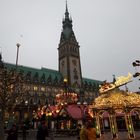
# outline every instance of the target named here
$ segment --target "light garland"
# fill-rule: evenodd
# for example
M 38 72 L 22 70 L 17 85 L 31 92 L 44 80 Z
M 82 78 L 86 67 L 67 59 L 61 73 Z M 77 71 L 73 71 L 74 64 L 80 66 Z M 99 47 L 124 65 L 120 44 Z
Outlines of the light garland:
M 65 104 L 68 103 L 66 104 L 76 103 L 78 101 L 78 97 L 77 94 L 72 92 L 73 93 L 68 92 L 64 93 L 66 92 L 62 92 L 56 95 L 56 102 L 59 104 L 63 104 L 61 103 Z
M 139 95 L 135 93 L 127 92 L 120 90 L 112 90 L 114 91 L 107 93 L 109 94 L 104 94 L 100 95 L 97 99 L 96 97 L 93 107 L 94 105 L 94 108 L 106 108 L 108 106 L 116 108 L 117 108 L 121 107 L 120 108 L 128 106 L 140 106 L 140 95 Z

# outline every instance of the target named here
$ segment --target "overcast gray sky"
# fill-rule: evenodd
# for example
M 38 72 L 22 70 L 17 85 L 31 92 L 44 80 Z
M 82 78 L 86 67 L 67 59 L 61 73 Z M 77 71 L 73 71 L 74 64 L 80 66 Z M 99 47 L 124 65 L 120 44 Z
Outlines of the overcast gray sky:
M 133 74 L 135 70 L 132 65 L 132 62 L 140 58 L 140 0 L 68 0 L 68 9 L 73 21 L 73 29 L 78 42 L 80 46 L 81 63 L 82 67 L 82 73 L 83 77 L 95 79 L 100 80 L 106 80 L 111 82 L 113 77 L 112 76 L 114 73 L 117 76 L 126 76 L 130 72 Z M 60 34 L 62 29 L 62 18 L 64 17 L 65 9 L 65 0 L 0 0 L 0 46 L 2 49 L 3 61 L 11 63 L 15 63 L 16 59 L 16 43 L 20 43 L 21 45 L 19 52 L 19 64 L 36 68 L 46 67 L 47 68 L 58 70 L 58 52 L 57 50 L 60 38 Z M 133 79 L 133 82 L 128 84 L 128 89 L 131 91 L 137 91 L 140 85 L 140 81 Z

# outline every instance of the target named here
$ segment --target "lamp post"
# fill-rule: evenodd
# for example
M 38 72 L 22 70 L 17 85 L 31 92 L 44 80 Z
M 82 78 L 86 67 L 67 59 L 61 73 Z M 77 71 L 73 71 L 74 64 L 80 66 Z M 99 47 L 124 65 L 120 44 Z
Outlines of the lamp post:
M 15 45 L 17 46 L 17 50 L 16 61 L 16 69 L 17 71 L 18 61 L 19 49 L 20 46 L 22 46 L 18 43 Z
M 52 125 L 51 127 L 51 123 L 52 119 L 51 121 L 52 116 L 52 112 L 51 111 L 47 111 L 46 114 L 48 127 L 51 131 Z
M 28 114 L 27 113 L 29 120 L 31 116 L 30 113 L 31 115 L 30 110 L 30 104 L 28 100 L 25 101 L 25 106 L 27 110 L 25 110 L 29 113 Z
M 67 92 L 68 88 L 68 84 L 67 86 L 68 81 L 65 77 L 63 81 L 64 83 L 64 91 Z

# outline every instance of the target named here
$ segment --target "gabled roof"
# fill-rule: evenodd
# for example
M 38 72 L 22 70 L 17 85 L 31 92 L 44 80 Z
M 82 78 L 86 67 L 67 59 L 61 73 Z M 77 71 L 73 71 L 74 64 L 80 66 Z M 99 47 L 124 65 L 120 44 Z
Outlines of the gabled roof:
M 84 118 L 86 114 L 85 115 L 83 114 L 87 111 L 85 110 L 88 110 L 88 106 L 86 107 L 85 107 L 82 105 L 78 106 L 77 104 L 69 104 L 71 105 L 67 105 L 63 107 L 62 108 L 58 114 L 58 116 L 63 116 L 64 113 L 65 115 L 70 117 L 76 120 L 79 120 Z
M 60 113 L 59 111 L 58 116 L 62 116 L 65 115 L 70 117 L 74 119 L 82 119 L 82 113 L 80 109 L 76 104 L 71 104 L 73 105 L 68 105 L 61 108 Z
M 57 112 L 57 106 L 53 105 L 52 106 L 48 106 L 48 108 L 50 111 L 51 112 L 52 112 L 53 117 L 57 117 L 58 113 Z
M 79 108 L 81 107 L 79 107 L 75 104 L 71 105 L 68 105 L 66 108 L 67 111 L 69 115 L 70 116 L 74 119 L 82 119 L 82 110 Z

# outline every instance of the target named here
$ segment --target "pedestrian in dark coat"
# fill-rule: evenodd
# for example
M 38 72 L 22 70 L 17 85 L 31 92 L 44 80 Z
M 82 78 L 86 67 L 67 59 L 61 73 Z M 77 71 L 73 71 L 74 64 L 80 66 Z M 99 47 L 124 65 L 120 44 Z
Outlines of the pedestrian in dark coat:
M 8 135 L 7 140 L 18 140 L 18 133 L 17 126 L 14 124 L 13 124 L 11 129 L 8 131 Z
M 26 129 L 27 129 L 25 124 L 24 123 L 22 130 L 23 136 L 23 140 L 26 140 Z
M 38 128 L 37 135 L 37 140 L 45 140 L 45 139 L 48 135 L 48 129 L 45 122 L 41 122 L 41 124 Z

